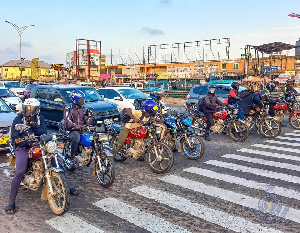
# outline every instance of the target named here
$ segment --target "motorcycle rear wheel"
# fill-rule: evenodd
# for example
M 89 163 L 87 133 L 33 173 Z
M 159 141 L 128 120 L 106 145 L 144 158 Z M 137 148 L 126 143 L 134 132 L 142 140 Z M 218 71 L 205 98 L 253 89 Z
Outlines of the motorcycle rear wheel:
M 111 186 L 114 182 L 115 178 L 115 169 L 112 161 L 109 157 L 105 156 L 105 157 L 100 158 L 100 161 L 98 161 L 98 157 L 96 160 L 95 169 L 96 176 L 99 183 L 101 187 L 107 188 Z M 102 172 L 99 166 L 99 162 L 100 162 L 102 167 Z
M 170 148 L 164 143 L 159 142 L 154 144 L 148 149 L 147 154 L 147 161 L 149 165 L 151 170 L 156 173 L 161 174 L 167 173 L 172 167 L 174 162 L 174 159 L 173 154 Z
M 244 142 L 249 136 L 249 131 L 248 127 L 245 123 L 238 121 L 234 121 L 236 122 L 232 122 L 228 127 L 228 131 L 229 135 L 234 141 L 239 142 Z
M 295 129 L 300 130 L 300 113 L 295 113 L 295 114 L 289 117 L 289 122 L 291 126 Z
M 121 150 L 115 155 L 114 156 L 114 161 L 119 162 L 123 162 L 127 159 L 124 154 L 122 150 L 124 149 L 122 147 Z M 111 139 L 110 143 L 110 147 L 112 150 L 117 143 L 117 137 L 115 137 Z
M 183 144 L 183 149 L 185 153 L 188 157 L 188 158 L 192 160 L 196 160 L 200 158 L 201 158 L 204 153 L 204 144 L 202 140 L 199 136 L 195 135 L 190 135 L 189 137 L 188 135 L 187 141 L 188 139 L 192 147 L 190 147 L 188 142 L 184 139 Z M 197 151 L 196 144 L 200 145 L 200 147 Z
M 47 194 L 48 202 L 52 211 L 57 215 L 62 215 L 68 211 L 70 204 L 70 197 L 69 199 L 70 193 L 69 188 L 66 177 L 63 173 L 59 173 L 52 171 L 50 178 L 53 189 L 53 195 L 50 193 L 49 184 L 47 184 Z
M 281 124 L 276 120 L 272 118 L 270 119 L 266 119 L 261 122 L 259 126 L 259 130 L 262 135 L 266 138 L 274 139 L 275 138 L 281 133 Z

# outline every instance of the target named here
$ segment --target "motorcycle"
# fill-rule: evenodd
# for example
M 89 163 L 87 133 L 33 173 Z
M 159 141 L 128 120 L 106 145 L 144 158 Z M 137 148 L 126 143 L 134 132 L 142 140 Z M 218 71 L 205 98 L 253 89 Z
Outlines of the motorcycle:
M 114 156 L 115 161 L 120 162 L 124 162 L 127 158 L 131 158 L 140 160 L 144 160 L 144 156 L 146 153 L 146 160 L 151 170 L 156 173 L 161 174 L 167 173 L 172 167 L 174 161 L 173 154 L 169 147 L 164 143 L 158 141 L 158 136 L 161 132 L 161 128 L 155 126 L 152 122 L 148 122 L 140 127 L 130 130 L 128 136 L 117 155 Z M 112 148 L 117 144 L 117 139 L 119 132 L 120 134 L 121 127 L 115 124 L 111 127 L 110 132 L 111 136 L 112 136 L 110 144 Z
M 228 107 L 224 107 L 218 111 L 213 113 L 213 124 L 210 131 L 213 133 L 222 133 L 227 134 L 235 141 L 241 142 L 245 141 L 248 137 L 249 135 L 249 131 L 248 126 L 244 123 L 240 121 L 237 120 L 238 109 L 235 108 L 231 106 L 226 106 Z M 192 114 L 192 119 L 193 117 L 192 123 L 196 130 L 199 134 L 204 134 L 206 126 L 206 120 L 207 120 L 203 113 L 199 111 L 193 111 Z
M 63 143 L 61 146 L 62 151 L 59 155 L 63 162 L 65 169 L 70 172 L 74 171 L 76 168 L 81 169 L 89 166 L 93 161 L 94 165 L 93 175 L 96 175 L 98 181 L 101 186 L 106 188 L 110 187 L 113 183 L 115 179 L 115 171 L 113 163 L 110 158 L 112 155 L 108 142 L 109 140 L 109 135 L 105 133 L 97 133 L 95 127 L 85 127 L 84 132 L 80 136 L 80 143 L 78 149 L 76 153 L 76 164 L 72 161 L 71 156 L 71 141 L 69 137 L 67 132 L 64 133 L 62 139 Z
M 59 165 L 56 151 L 57 149 L 56 135 L 53 135 L 51 140 L 48 135 L 42 135 L 39 142 L 38 138 L 33 135 L 28 135 L 25 139 L 33 144 L 29 150 L 29 154 L 28 165 L 23 179 L 21 184 L 24 188 L 36 191 L 43 187 L 42 197 L 46 192 L 46 196 L 51 209 L 57 215 L 62 215 L 67 212 L 70 204 L 69 197 L 69 189 L 67 181 L 62 169 L 61 169 Z M 24 132 L 28 132 L 29 126 L 22 124 L 16 124 L 14 129 Z M 8 154 L 8 156 L 14 156 L 14 151 L 12 146 L 11 149 L 11 154 Z
M 202 140 L 192 129 L 192 124 L 191 120 L 189 116 L 183 113 L 179 113 L 177 117 L 167 118 L 164 123 L 168 129 L 165 136 L 164 141 L 170 148 L 171 150 L 175 150 L 177 146 L 177 142 L 181 143 L 180 144 L 179 148 L 182 148 L 184 152 L 188 158 L 193 160 L 201 158 L 204 153 L 204 144 Z
M 250 131 L 254 126 L 257 128 L 257 132 L 262 134 L 265 138 L 276 138 L 281 132 L 281 124 L 275 118 L 268 116 L 268 108 L 266 108 L 262 110 L 254 108 L 250 110 L 249 114 L 245 116 L 245 121 Z
M 278 122 L 282 122 L 284 118 L 285 112 L 287 111 L 288 107 L 286 103 L 282 102 L 277 102 L 273 107 L 273 108 L 275 111 L 275 117 Z

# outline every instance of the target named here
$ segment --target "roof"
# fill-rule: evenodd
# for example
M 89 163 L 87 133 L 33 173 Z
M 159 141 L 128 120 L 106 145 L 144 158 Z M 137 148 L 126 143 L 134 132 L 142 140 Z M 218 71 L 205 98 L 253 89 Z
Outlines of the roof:
M 93 88 L 89 86 L 83 86 L 72 84 L 67 85 L 59 84 L 54 84 L 56 85 L 51 85 L 51 87 L 61 89 L 72 89 L 76 88 L 80 89 L 87 88 Z M 47 85 L 37 85 L 40 86 L 38 87 L 49 88 L 49 86 Z
M 27 60 L 12 60 L 2 65 L 4 67 L 25 67 L 30 68 L 31 66 L 31 61 Z M 47 63 L 43 61 L 38 61 L 39 68 L 45 68 L 49 69 L 53 66 L 52 65 Z
M 280 52 L 284 50 L 289 50 L 295 48 L 295 46 L 293 45 L 280 42 L 275 42 L 271 43 L 265 44 L 258 46 L 251 46 L 255 49 L 259 51 L 264 53 L 269 54 L 276 52 Z

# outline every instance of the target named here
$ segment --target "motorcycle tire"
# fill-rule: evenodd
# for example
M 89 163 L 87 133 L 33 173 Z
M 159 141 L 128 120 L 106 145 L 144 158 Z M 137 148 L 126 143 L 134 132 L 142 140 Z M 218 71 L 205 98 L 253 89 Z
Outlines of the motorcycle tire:
M 291 126 L 295 129 L 300 130 L 300 113 L 297 113 L 293 114 L 293 115 L 289 117 L 289 122 Z
M 261 122 L 259 126 L 259 132 L 266 138 L 273 139 L 280 135 L 281 131 L 281 124 L 276 120 L 273 118 L 269 118 L 271 119 L 266 119 Z
M 195 148 L 190 147 L 188 142 L 184 139 L 183 142 L 183 149 L 187 157 L 192 160 L 196 160 L 200 158 L 201 158 L 204 153 L 205 148 L 204 147 L 204 143 L 202 139 L 199 136 L 195 135 L 191 135 L 187 137 L 189 138 L 187 139 L 191 142 L 190 143 L 194 144 L 196 143 L 192 141 L 197 141 L 199 143 L 200 147 L 200 148 L 199 152 L 195 151 L 194 152 Z
M 98 158 L 96 160 L 95 169 L 95 173 L 98 181 L 101 187 L 107 188 L 111 186 L 114 182 L 115 178 L 115 170 L 114 165 L 112 161 L 109 157 L 106 156 L 99 159 L 102 161 L 100 161 L 101 165 L 105 168 L 105 171 L 101 172 L 100 170 Z M 105 178 L 109 178 L 108 180 Z
M 68 211 L 70 204 L 70 192 L 66 177 L 63 173 L 59 173 L 52 171 L 50 178 L 55 196 L 50 193 L 49 184 L 47 184 L 47 194 L 48 202 L 52 211 L 57 215 L 62 215 Z M 61 190 L 56 190 L 57 188 L 61 188 Z M 56 197 L 59 196 L 58 198 Z
M 123 162 L 127 159 L 124 155 L 124 153 L 120 152 L 123 150 L 121 149 L 119 153 L 117 153 L 114 157 L 114 161 L 117 162 Z M 110 148 L 112 148 L 113 149 L 117 142 L 117 138 L 115 137 L 116 138 L 112 138 L 110 141 Z
M 238 121 L 235 121 L 235 122 L 229 125 L 228 128 L 228 133 L 229 135 L 234 141 L 239 142 L 244 142 L 249 136 L 249 130 L 246 124 L 242 122 Z M 236 130 L 234 124 L 235 124 L 239 131 L 238 133 Z M 235 135 L 236 134 L 238 135 Z
M 147 154 L 147 161 L 152 171 L 158 174 L 164 174 L 168 172 L 172 167 L 174 162 L 174 159 L 173 154 L 170 148 L 164 143 L 159 142 L 154 144 L 148 149 Z M 165 164 L 162 164 L 163 161 L 167 161 L 166 166 L 162 166 Z M 155 159 L 152 159 L 152 155 L 154 151 Z M 163 153 L 166 152 L 167 156 L 165 157 Z M 158 165 L 156 168 L 155 163 L 158 163 Z

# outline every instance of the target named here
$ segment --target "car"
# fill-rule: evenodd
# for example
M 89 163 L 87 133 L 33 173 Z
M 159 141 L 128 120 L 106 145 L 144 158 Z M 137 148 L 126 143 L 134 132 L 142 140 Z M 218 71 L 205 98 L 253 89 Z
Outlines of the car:
M 16 116 L 16 115 L 9 107 L 5 102 L 4 100 L 0 98 L 0 150 L 5 150 L 9 149 L 10 133 L 10 129 L 13 121 Z
M 0 96 L 5 102 L 8 106 L 12 106 L 16 107 L 18 104 L 22 104 L 22 100 L 18 97 L 12 92 L 9 89 L 0 87 Z
M 23 99 L 23 98 L 25 87 L 23 84 L 18 81 L 0 81 L 0 87 L 4 87 L 9 89 L 15 94 L 22 99 Z
M 32 84 L 27 84 L 25 88 L 24 92 L 23 96 L 24 94 L 24 99 L 29 98 L 30 98 L 31 93 L 35 86 L 36 87 L 38 85 L 52 85 L 55 83 L 30 83 Z
M 214 86 L 216 89 L 216 96 L 221 100 L 228 99 L 228 96 L 229 92 L 232 88 L 230 84 L 204 84 L 202 85 L 198 85 L 191 88 L 188 95 L 187 96 L 186 106 L 188 109 L 189 110 L 191 108 L 196 109 L 199 99 L 203 97 L 207 94 L 208 91 L 207 90 L 208 86 Z M 239 91 L 241 91 L 247 89 L 241 86 L 239 87 Z
M 66 106 L 71 106 L 71 102 L 70 95 L 73 90 L 80 90 L 86 94 L 85 102 L 84 106 L 89 109 L 94 113 L 95 120 L 97 124 L 102 122 L 103 120 L 107 119 L 115 121 L 119 121 L 121 116 L 120 115 L 120 110 L 117 105 L 117 104 L 104 100 L 93 87 L 80 86 L 76 85 L 38 85 L 32 90 L 30 98 L 35 98 L 39 100 L 41 105 L 40 108 L 40 114 L 45 117 L 46 123 L 51 125 L 58 126 L 63 118 L 63 113 Z

